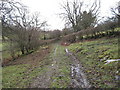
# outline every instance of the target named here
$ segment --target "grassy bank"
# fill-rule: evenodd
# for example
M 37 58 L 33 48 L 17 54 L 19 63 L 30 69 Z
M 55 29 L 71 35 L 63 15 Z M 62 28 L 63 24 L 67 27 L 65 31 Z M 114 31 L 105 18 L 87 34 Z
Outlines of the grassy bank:
M 51 48 L 51 50 L 49 54 L 47 53 L 42 53 L 47 55 L 42 59 L 44 60 L 40 60 L 39 61 L 40 57 L 37 57 L 41 55 L 41 53 L 37 56 L 37 51 L 32 54 L 31 55 L 22 57 L 23 59 L 18 60 L 19 64 L 19 65 L 16 63 L 12 63 L 17 65 L 12 65 L 4 67 L 3 68 L 3 78 L 2 85 L 3 83 L 3 88 L 26 88 L 31 87 L 31 84 L 34 83 L 35 80 L 39 80 L 35 77 L 39 77 L 40 79 L 40 81 L 35 81 L 39 84 L 41 82 L 45 84 L 49 85 L 49 87 L 54 88 L 65 88 L 69 86 L 70 84 L 70 63 L 68 57 L 65 55 L 64 48 L 66 48 L 57 44 L 53 44 Z M 36 64 L 35 63 L 35 60 L 31 61 L 36 57 L 36 59 L 38 59 Z M 29 64 L 27 64 L 27 62 L 32 62 Z M 26 64 L 23 64 L 23 62 L 26 62 Z M 25 57 L 30 57 L 28 58 L 23 58 Z M 35 65 L 30 65 L 33 64 L 35 64 Z M 46 49 L 42 50 L 44 51 Z M 16 62 L 18 61 L 13 61 Z M 46 47 L 42 47 L 44 48 Z M 50 77 L 50 81 L 49 79 Z M 37 85 L 36 87 L 38 87 Z
M 15 60 L 10 62 L 9 66 L 6 66 L 2 68 L 3 71 L 2 71 L 2 75 L 4 76 L 2 77 L 2 86 L 3 88 L 28 88 L 30 84 L 33 81 L 34 78 L 36 78 L 36 76 L 38 76 L 40 74 L 43 73 L 44 69 L 43 66 L 46 64 L 46 62 L 49 63 L 48 61 L 46 61 L 45 56 L 47 57 L 48 54 L 48 52 L 46 53 L 46 55 L 44 55 L 43 56 L 42 55 L 40 57 L 38 57 L 40 53 L 40 54 L 45 52 L 43 52 L 45 50 L 45 47 L 43 47 L 43 51 L 42 51 L 42 49 L 38 50 L 35 52 L 31 54 L 24 56 Z M 34 60 L 33 59 L 34 58 L 33 56 L 36 55 L 38 58 L 35 58 Z M 37 55 L 38 54 L 38 56 Z M 42 47 L 41 47 L 42 48 Z
M 100 39 L 92 41 L 86 41 L 78 43 L 70 44 L 72 45 L 68 46 L 68 49 L 75 54 L 82 64 L 84 68 L 84 70 L 87 75 L 87 77 L 93 86 L 99 88 L 99 87 L 106 88 L 110 88 L 117 87 L 117 82 L 118 82 L 115 77 L 118 75 L 120 75 L 120 73 L 118 73 L 118 62 L 112 62 L 108 64 L 105 64 L 105 61 L 111 59 L 118 59 L 118 39 L 116 38 L 106 39 L 108 38 L 103 38 L 101 39 Z

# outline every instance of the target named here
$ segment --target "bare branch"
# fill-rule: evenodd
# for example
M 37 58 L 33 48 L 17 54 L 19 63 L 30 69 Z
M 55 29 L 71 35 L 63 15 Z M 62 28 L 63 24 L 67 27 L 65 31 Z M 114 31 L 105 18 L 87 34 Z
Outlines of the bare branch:
M 96 0 L 95 1 L 90 7 L 88 10 L 88 8 L 86 9 L 84 8 L 85 6 L 84 2 L 82 2 L 79 0 L 74 0 L 72 3 L 67 1 L 66 4 L 63 4 L 62 7 L 65 11 L 66 12 L 60 14 L 64 16 L 62 17 L 67 20 L 66 21 L 70 22 L 74 31 L 76 31 L 92 26 L 90 25 L 95 25 L 92 23 L 96 23 L 97 19 L 97 17 L 99 14 L 100 4 L 100 0 L 96 1 Z M 88 4 L 87 6 L 89 6 Z M 87 13 L 84 13 L 85 12 Z

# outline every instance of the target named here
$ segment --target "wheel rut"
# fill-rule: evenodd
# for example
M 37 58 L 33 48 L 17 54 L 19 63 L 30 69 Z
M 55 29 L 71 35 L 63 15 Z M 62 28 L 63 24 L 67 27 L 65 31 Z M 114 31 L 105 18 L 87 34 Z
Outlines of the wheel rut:
M 58 65 L 57 67 L 56 61 L 57 63 L 56 58 L 56 53 L 58 45 L 57 47 L 56 45 L 56 48 L 54 50 L 53 56 L 51 57 L 52 61 L 50 65 L 46 66 L 47 69 L 46 69 L 44 73 L 36 77 L 32 83 L 31 83 L 30 87 L 33 88 L 49 88 L 51 83 L 52 78 L 50 77 L 54 76 L 54 75 L 56 72 Z
M 66 52 L 68 56 L 69 56 L 72 63 L 71 66 L 71 84 L 73 85 L 70 85 L 74 88 L 90 88 L 91 86 L 87 79 L 85 74 L 84 74 L 82 70 L 83 70 L 83 68 L 79 61 L 72 53 L 67 50 L 69 49 L 65 49 Z
M 64 53 L 63 55 L 64 50 L 62 51 L 59 46 L 58 44 L 54 46 L 52 54 L 52 55 L 47 59 L 52 61 L 48 64 L 50 65 L 44 66 L 45 69 L 44 72 L 36 77 L 30 85 L 30 88 L 50 88 L 52 83 L 56 82 L 56 79 L 53 79 L 53 77 L 57 77 L 61 76 L 62 73 L 63 75 L 63 77 L 66 78 L 70 77 L 71 78 L 67 87 L 78 88 L 90 88 L 91 86 L 88 81 L 85 74 L 84 74 L 82 70 L 83 70 L 83 68 L 78 59 L 71 53 L 66 49 L 67 57 Z M 64 76 L 63 72 L 58 71 L 62 69 L 60 69 L 61 67 L 61 65 L 65 64 L 63 63 L 65 62 L 61 62 L 64 64 L 61 64 L 60 63 L 64 56 L 65 55 L 67 59 L 64 59 L 66 63 L 70 62 L 73 64 L 69 65 L 68 69 L 69 68 L 70 69 L 70 73 L 67 77 L 66 73 Z M 59 82 L 64 82 L 65 85 L 65 81 L 63 81 L 59 79 L 61 81 Z M 67 63 L 66 66 L 68 65 Z M 63 84 L 59 84 L 61 85 Z M 59 86 L 61 87 L 63 86 Z

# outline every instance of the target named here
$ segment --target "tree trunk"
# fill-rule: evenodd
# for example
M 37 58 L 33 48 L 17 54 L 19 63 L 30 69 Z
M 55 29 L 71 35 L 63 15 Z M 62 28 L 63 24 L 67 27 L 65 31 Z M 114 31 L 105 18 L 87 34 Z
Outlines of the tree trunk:
M 22 54 L 25 54 L 23 47 L 21 50 Z

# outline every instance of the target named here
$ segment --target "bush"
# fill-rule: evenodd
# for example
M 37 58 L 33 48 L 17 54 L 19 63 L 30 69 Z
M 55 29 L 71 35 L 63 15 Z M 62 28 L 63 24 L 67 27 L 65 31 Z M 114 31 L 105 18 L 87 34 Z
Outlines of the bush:
M 63 42 L 73 43 L 76 42 L 76 37 L 73 33 L 72 35 L 68 35 L 64 37 L 63 38 Z

